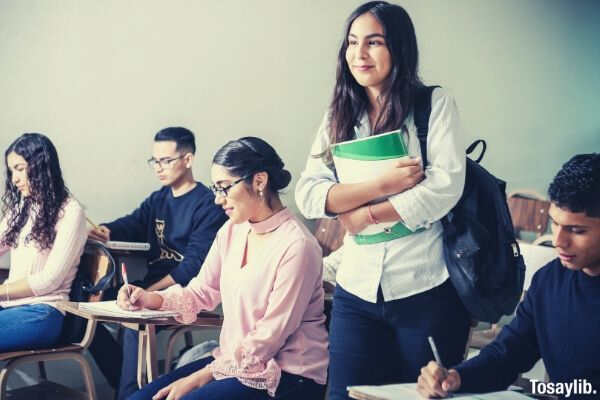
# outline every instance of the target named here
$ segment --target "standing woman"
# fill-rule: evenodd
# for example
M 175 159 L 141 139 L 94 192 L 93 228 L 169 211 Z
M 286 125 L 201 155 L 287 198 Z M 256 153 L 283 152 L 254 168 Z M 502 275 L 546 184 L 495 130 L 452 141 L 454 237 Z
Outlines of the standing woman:
M 342 262 L 338 272 L 330 332 L 330 400 L 348 399 L 346 386 L 392 382 L 416 382 L 420 367 L 434 358 L 426 337 L 434 337 L 443 362 L 450 366 L 462 360 L 469 329 L 469 316 L 450 281 L 443 257 L 442 228 L 440 220 L 458 202 L 463 189 L 465 174 L 465 159 L 460 122 L 455 102 L 447 92 L 439 88 L 434 90 L 426 151 L 431 164 L 423 171 L 419 160 L 420 148 L 412 115 L 416 92 L 424 86 L 417 75 L 418 53 L 415 32 L 410 18 L 402 7 L 380 0 L 361 5 L 349 17 L 338 59 L 336 83 L 332 101 L 317 135 L 304 171 L 296 187 L 296 202 L 306 218 L 337 217 L 351 235 L 382 222 L 398 222 L 404 233 L 387 237 L 393 239 L 370 244 L 357 244 L 354 236 L 346 236 Z M 412 159 L 398 162 L 396 167 L 371 180 L 355 184 L 344 184 L 337 181 L 328 148 L 331 144 L 390 131 L 400 129 Z
M 118 304 L 125 309 L 147 308 L 176 310 L 180 312 L 182 322 L 194 322 L 198 311 L 215 309 L 222 302 L 224 320 L 220 337 L 220 347 L 213 352 L 213 356 L 186 365 L 144 387 L 129 399 L 244 400 L 275 398 L 285 400 L 324 399 L 328 361 L 322 281 L 321 250 L 316 240 L 282 203 L 278 193 L 289 184 L 291 177 L 277 153 L 267 142 L 255 137 L 246 137 L 226 143 L 214 156 L 211 172 L 215 203 L 223 207 L 230 220 L 219 230 L 199 274 L 184 289 L 179 284 L 160 292 L 149 292 L 137 287 L 128 295 L 130 289 L 125 287 L 119 291 Z
M 85 216 L 81 206 L 71 197 L 63 180 L 56 149 L 46 136 L 36 133 L 26 133 L 14 141 L 5 152 L 6 181 L 4 194 L 2 198 L 2 218 L 0 222 L 0 256 L 10 250 L 11 257 L 9 277 L 0 287 L 0 352 L 48 347 L 58 343 L 63 323 L 63 314 L 53 306 L 55 302 L 69 299 L 69 293 L 87 237 Z

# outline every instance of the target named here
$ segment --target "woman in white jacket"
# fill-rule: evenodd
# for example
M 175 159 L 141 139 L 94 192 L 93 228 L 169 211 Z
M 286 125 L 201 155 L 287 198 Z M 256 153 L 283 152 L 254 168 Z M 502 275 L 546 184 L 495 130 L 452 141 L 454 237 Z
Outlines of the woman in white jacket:
M 349 17 L 345 37 L 339 52 L 336 83 L 331 104 L 320 127 L 305 168 L 296 187 L 297 206 L 307 218 L 338 217 L 350 235 L 345 237 L 342 261 L 338 271 L 330 331 L 330 400 L 348 399 L 346 386 L 392 382 L 416 382 L 420 367 L 434 358 L 426 337 L 434 336 L 443 362 L 452 365 L 462 359 L 469 329 L 469 316 L 450 281 L 443 257 L 442 228 L 440 220 L 458 201 L 463 190 L 465 174 L 465 155 L 461 140 L 461 128 L 457 108 L 452 97 L 440 88 L 434 90 L 426 150 L 430 164 L 423 172 L 419 158 L 420 150 L 413 115 L 416 94 L 424 87 L 417 74 L 418 54 L 415 32 L 409 16 L 402 7 L 376 0 L 359 6 Z M 328 150 L 332 144 L 400 129 L 411 158 L 398 162 L 397 167 L 363 182 L 351 184 L 339 182 Z M 373 235 L 356 235 L 368 226 L 376 226 L 383 222 L 394 222 L 393 229 Z

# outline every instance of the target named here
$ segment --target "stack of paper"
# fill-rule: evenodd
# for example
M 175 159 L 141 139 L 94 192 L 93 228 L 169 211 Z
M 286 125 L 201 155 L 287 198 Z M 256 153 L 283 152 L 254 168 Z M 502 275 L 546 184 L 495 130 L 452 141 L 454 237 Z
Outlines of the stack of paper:
M 107 301 L 83 303 L 79 303 L 79 309 L 92 312 L 97 315 L 131 318 L 139 318 L 143 319 L 171 317 L 179 315 L 179 313 L 175 311 L 164 311 L 144 309 L 141 310 L 131 311 L 121 309 L 113 299 L 112 301 Z
M 350 397 L 360 400 L 421 400 L 423 399 L 416 390 L 416 384 L 395 384 L 376 386 L 349 386 L 348 390 Z M 481 394 L 453 394 L 452 399 L 473 400 L 521 400 L 530 398 L 520 393 L 512 391 L 503 391 Z

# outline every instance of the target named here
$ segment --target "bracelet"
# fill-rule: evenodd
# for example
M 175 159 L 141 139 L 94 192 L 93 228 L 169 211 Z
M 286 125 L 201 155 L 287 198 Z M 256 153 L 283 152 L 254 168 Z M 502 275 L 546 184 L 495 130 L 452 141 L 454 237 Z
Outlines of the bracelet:
M 371 224 L 378 224 L 379 222 L 374 216 L 371 209 L 371 205 L 368 205 L 367 208 L 368 216 Z

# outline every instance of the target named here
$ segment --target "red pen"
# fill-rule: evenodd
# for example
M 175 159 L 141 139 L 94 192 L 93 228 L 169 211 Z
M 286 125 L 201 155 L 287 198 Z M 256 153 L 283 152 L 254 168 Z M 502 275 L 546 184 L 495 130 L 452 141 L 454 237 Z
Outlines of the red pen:
M 128 298 L 130 295 L 130 289 L 129 285 L 128 280 L 125 263 L 123 262 L 122 261 L 121 268 L 121 272 L 123 280 L 126 286 L 127 290 Z

